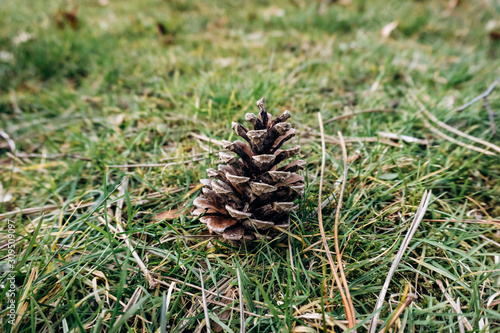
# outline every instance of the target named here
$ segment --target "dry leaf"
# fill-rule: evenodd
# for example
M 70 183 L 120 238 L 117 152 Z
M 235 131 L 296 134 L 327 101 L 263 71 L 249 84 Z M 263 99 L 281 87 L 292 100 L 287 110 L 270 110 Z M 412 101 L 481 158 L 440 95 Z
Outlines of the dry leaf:
M 393 30 L 398 26 L 398 22 L 396 21 L 394 21 L 386 25 L 382 28 L 380 33 L 383 38 L 388 38 Z

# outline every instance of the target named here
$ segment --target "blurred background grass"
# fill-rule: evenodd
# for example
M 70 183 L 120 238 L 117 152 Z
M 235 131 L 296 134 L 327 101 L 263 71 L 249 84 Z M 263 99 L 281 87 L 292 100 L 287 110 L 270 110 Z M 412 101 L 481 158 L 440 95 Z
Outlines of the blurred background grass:
M 321 150 L 316 113 L 321 112 L 324 120 L 343 114 L 372 109 L 384 110 L 333 121 L 324 127 L 327 134 L 334 137 L 339 129 L 348 140 L 349 182 L 344 202 L 341 246 L 359 320 L 368 321 L 392 257 L 425 188 L 433 190 L 435 198 L 426 219 L 446 221 L 423 223 L 391 286 L 391 298 L 382 311 L 381 320 L 387 320 L 407 282 L 420 297 L 398 323 L 401 330 L 426 331 L 458 330 L 458 317 L 434 281 L 444 279 L 451 294 L 461 297 L 462 309 L 477 331 L 485 327 L 498 330 L 498 241 L 500 170 L 498 156 L 488 156 L 441 139 L 425 127 L 416 105 L 407 96 L 413 92 L 438 119 L 458 129 L 499 146 L 500 140 L 490 129 L 487 112 L 480 102 L 459 113 L 455 109 L 482 92 L 500 75 L 500 4 L 495 1 L 283 1 L 273 2 L 215 1 L 64 1 L 24 2 L 5 0 L 0 4 L 0 127 L 17 145 L 13 152 L 5 140 L 0 142 L 1 202 L 0 217 L 15 221 L 18 229 L 18 252 L 26 258 L 16 275 L 22 309 L 17 331 L 103 330 L 107 329 L 155 331 L 163 319 L 173 331 L 200 331 L 205 319 L 197 298 L 200 289 L 178 283 L 166 318 L 159 315 L 164 286 L 142 292 L 146 300 L 118 325 L 116 319 L 137 289 L 148 287 L 139 271 L 124 242 L 97 218 L 110 219 L 120 197 L 116 187 L 126 176 L 128 183 L 123 219 L 137 250 L 159 279 L 175 278 L 199 287 L 199 277 L 186 271 L 202 266 L 206 288 L 216 288 L 226 280 L 236 287 L 234 267 L 240 267 L 246 287 L 245 301 L 252 315 L 246 316 L 247 332 L 316 332 L 333 325 L 324 318 L 344 319 L 339 296 L 330 290 L 331 279 L 319 240 L 318 223 L 315 214 Z M 206 168 L 217 163 L 215 140 L 232 139 L 230 121 L 243 121 L 246 112 L 256 112 L 255 102 L 265 95 L 269 111 L 292 110 L 291 123 L 300 131 L 296 140 L 309 164 L 305 173 L 309 183 L 291 232 L 290 250 L 285 235 L 275 243 L 242 249 L 207 248 L 191 239 L 205 228 L 186 214 L 175 214 L 155 222 L 155 213 L 189 208 Z M 327 146 L 326 199 L 337 187 L 342 171 L 340 150 L 331 136 Z M 431 141 L 427 146 L 402 142 L 384 142 L 378 132 L 402 134 Z M 91 297 L 94 282 L 123 303 Z M 220 322 L 238 332 L 239 313 L 235 310 Z M 326 230 L 332 230 L 334 203 L 324 209 Z M 177 165 L 122 168 L 123 164 L 161 164 L 181 161 Z M 500 96 L 496 90 L 489 98 L 493 111 L 500 107 Z M 210 314 L 217 319 L 222 306 L 211 304 Z M 268 304 L 258 286 L 262 286 L 273 304 Z M 39 207 L 29 215 L 18 210 Z M 29 274 L 36 268 L 37 275 L 30 283 Z M 467 218 L 481 223 L 459 223 Z

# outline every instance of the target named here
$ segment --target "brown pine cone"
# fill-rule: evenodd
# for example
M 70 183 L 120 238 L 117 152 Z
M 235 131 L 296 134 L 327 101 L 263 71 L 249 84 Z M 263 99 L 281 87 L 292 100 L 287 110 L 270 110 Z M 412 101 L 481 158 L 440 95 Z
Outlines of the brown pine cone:
M 290 112 L 286 111 L 274 119 L 265 109 L 265 99 L 263 98 L 257 102 L 260 112 L 258 116 L 248 113 L 244 118 L 253 125 L 254 130 L 249 130 L 240 124 L 233 122 L 232 127 L 236 134 L 244 139 L 246 143 L 238 140 L 234 142 L 224 141 L 225 148 L 233 153 L 220 152 L 220 159 L 222 163 L 218 165 L 218 170 L 208 168 L 207 173 L 210 179 L 200 179 L 203 186 L 202 194 L 193 201 L 196 208 L 192 214 L 200 217 L 201 222 L 205 223 L 210 231 L 223 236 L 225 240 L 236 241 L 251 240 L 264 237 L 269 239 L 277 233 L 276 227 L 289 228 L 289 213 L 296 210 L 299 206 L 293 201 L 304 193 L 304 178 L 295 172 L 304 168 L 306 161 L 296 160 L 286 165 L 278 167 L 280 163 L 298 154 L 301 146 L 296 145 L 289 149 L 281 149 L 282 145 L 296 134 L 290 124 L 285 122 L 290 116 Z

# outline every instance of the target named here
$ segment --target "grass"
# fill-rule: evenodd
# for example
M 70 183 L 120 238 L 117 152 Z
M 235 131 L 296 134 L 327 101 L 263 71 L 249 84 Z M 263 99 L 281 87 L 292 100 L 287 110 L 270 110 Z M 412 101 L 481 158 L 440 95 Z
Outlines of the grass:
M 498 156 L 464 147 L 441 137 L 426 126 L 418 101 L 443 123 L 498 146 L 500 139 L 491 132 L 487 113 L 481 101 L 459 113 L 454 110 L 485 90 L 500 74 L 500 43 L 488 29 L 500 27 L 500 8 L 495 1 L 469 2 L 430 1 L 288 2 L 246 2 L 231 0 L 215 2 L 169 1 L 82 1 L 77 8 L 78 28 L 74 30 L 62 14 L 74 10 L 70 1 L 30 2 L 6 0 L 1 3 L 0 32 L 0 127 L 17 145 L 14 154 L 3 139 L 0 144 L 1 202 L 1 258 L 7 258 L 8 223 L 15 223 L 17 325 L 8 325 L 8 309 L 2 305 L 0 317 L 7 332 L 160 332 L 204 332 L 206 314 L 214 331 L 239 332 L 240 324 L 239 284 L 244 299 L 246 332 L 304 332 L 343 331 L 347 325 L 342 304 L 322 243 L 316 211 L 322 151 L 316 112 L 321 112 L 324 121 L 342 114 L 371 109 L 393 111 L 364 113 L 326 124 L 326 159 L 322 201 L 338 190 L 344 170 L 340 146 L 336 142 L 337 130 L 346 138 L 349 161 L 339 229 L 339 244 L 360 331 L 366 330 L 381 288 L 425 190 L 432 190 L 431 204 L 393 277 L 379 319 L 386 324 L 408 289 L 419 297 L 405 309 L 391 331 L 460 332 L 459 316 L 465 316 L 475 331 L 499 332 L 499 268 L 500 165 Z M 185 213 L 199 192 L 198 182 L 207 168 L 217 164 L 215 140 L 233 139 L 230 121 L 243 121 L 246 112 L 256 112 L 255 102 L 264 95 L 271 113 L 291 109 L 291 122 L 300 132 L 293 142 L 301 145 L 301 157 L 307 160 L 307 190 L 289 231 L 270 243 L 247 244 L 241 248 L 205 245 L 203 224 Z M 336 204 L 334 199 L 322 211 L 328 246 L 334 251 L 333 229 Z M 378 132 L 402 134 L 430 141 L 428 145 L 383 139 Z M 161 283 L 152 289 L 139 264 L 140 259 Z M 432 124 L 453 138 L 484 150 L 483 146 Z M 381 37 L 380 30 L 394 20 L 399 23 L 388 38 Z M 500 109 L 499 87 L 488 97 L 493 110 Z M 0 301 L 7 305 L 7 275 L 2 275 Z M 171 210 L 170 219 L 157 221 L 154 215 Z M 462 315 L 455 311 L 449 299 L 460 300 Z M 165 166 L 116 167 L 127 164 L 169 164 Z M 205 315 L 200 278 L 203 282 L 207 303 Z M 165 26 L 165 36 L 157 34 L 157 23 Z M 0 269 L 9 271 L 5 260 Z

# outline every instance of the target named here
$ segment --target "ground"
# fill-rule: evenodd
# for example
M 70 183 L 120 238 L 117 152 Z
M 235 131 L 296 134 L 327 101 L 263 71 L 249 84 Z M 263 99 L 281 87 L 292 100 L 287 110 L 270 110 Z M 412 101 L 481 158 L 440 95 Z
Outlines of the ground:
M 13 332 L 161 332 L 204 332 L 208 315 L 212 331 L 240 332 L 240 305 L 244 305 L 246 332 L 302 332 L 345 331 L 347 324 L 343 306 L 322 241 L 317 213 L 322 154 L 326 157 L 321 201 L 328 200 L 322 212 L 327 245 L 334 252 L 334 226 L 336 206 L 341 199 L 338 242 L 360 333 L 367 330 L 380 291 L 426 190 L 432 191 L 430 203 L 391 280 L 380 315 L 380 328 L 386 326 L 399 303 L 411 293 L 417 296 L 388 331 L 429 332 L 500 331 L 499 298 L 500 136 L 495 134 L 482 99 L 460 112 L 456 109 L 485 91 L 500 74 L 500 7 L 497 1 L 293 1 L 261 2 L 231 0 L 211 2 L 175 1 L 42 1 L 26 3 L 4 0 L 0 5 L 0 181 L 1 271 L 2 326 Z M 217 164 L 220 140 L 233 140 L 231 121 L 243 122 L 246 112 L 257 112 L 256 101 L 266 96 L 268 110 L 275 115 L 288 108 L 298 133 L 291 143 L 301 145 L 301 158 L 306 160 L 306 190 L 298 212 L 291 217 L 292 227 L 272 241 L 233 246 L 216 242 L 209 247 L 204 224 L 188 215 L 207 169 Z M 348 159 L 347 178 L 343 179 L 343 158 L 338 132 L 345 138 Z M 500 86 L 487 97 L 493 111 L 500 109 Z M 9 300 L 17 301 L 13 327 L 9 322 Z M 9 267 L 9 240 L 14 241 L 15 267 Z M 318 112 L 323 119 L 326 145 L 322 150 Z M 10 292 L 10 277 L 15 277 L 15 294 Z M 410 138 L 391 139 L 385 134 L 405 135 Z M 338 197 L 342 182 L 346 186 L 343 198 Z

